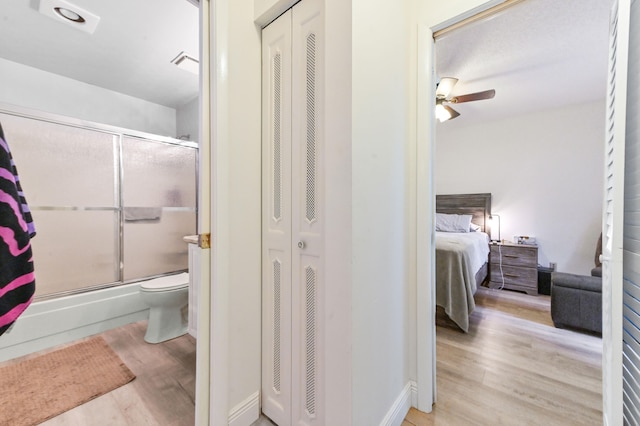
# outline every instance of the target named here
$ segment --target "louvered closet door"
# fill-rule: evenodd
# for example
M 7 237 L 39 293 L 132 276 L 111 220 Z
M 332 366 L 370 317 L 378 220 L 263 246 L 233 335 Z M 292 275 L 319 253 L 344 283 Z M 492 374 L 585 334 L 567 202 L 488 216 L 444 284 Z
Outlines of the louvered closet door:
M 262 30 L 262 90 L 263 94 L 262 119 L 263 196 L 262 219 L 262 375 L 262 408 L 264 413 L 280 426 L 291 425 L 291 343 L 292 301 L 291 297 L 292 277 L 292 264 L 291 150 L 291 10 Z
M 324 276 L 323 261 L 324 196 L 323 127 L 323 49 L 321 0 L 303 0 L 263 30 L 263 373 L 262 396 L 263 412 L 279 425 L 323 425 L 323 384 L 322 329 Z
M 610 426 L 622 424 L 622 268 L 623 256 L 622 252 L 624 187 L 625 135 L 627 70 L 628 37 L 629 31 L 629 0 L 621 0 L 615 4 L 611 14 L 606 126 L 605 172 L 603 213 L 603 234 L 602 249 L 603 281 L 602 285 L 603 311 L 603 424 Z
M 629 16 L 628 29 L 629 38 L 628 47 L 628 61 L 625 135 L 624 210 L 623 275 L 624 290 L 623 295 L 623 387 L 623 404 L 624 424 L 640 424 L 640 123 L 638 119 L 640 112 L 640 26 L 640 1 L 631 1 L 626 12 Z
M 324 195 L 323 127 L 319 124 L 323 122 L 323 65 L 321 1 L 315 0 L 304 0 L 293 8 L 292 40 L 293 44 L 293 117 L 292 174 L 293 240 L 294 244 L 292 266 L 293 274 L 292 297 L 294 306 L 292 316 L 293 354 L 292 411 L 293 425 L 322 425 L 323 387 L 321 382 L 322 372 L 322 326 L 324 275 L 323 261 Z

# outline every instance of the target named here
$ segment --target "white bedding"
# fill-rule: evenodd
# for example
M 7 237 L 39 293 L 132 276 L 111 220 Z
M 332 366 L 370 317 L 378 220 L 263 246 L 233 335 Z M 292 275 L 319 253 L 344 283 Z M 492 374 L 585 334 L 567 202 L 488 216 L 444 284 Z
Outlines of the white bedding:
M 478 272 L 481 267 L 487 262 L 489 251 L 489 235 L 483 232 L 451 233 L 453 232 L 436 232 L 436 247 L 438 247 L 439 242 L 443 242 L 451 244 L 457 244 L 469 247 L 470 261 L 470 265 L 474 274 Z
M 477 286 L 475 275 L 486 262 L 489 254 L 489 238 L 486 233 L 476 232 L 462 233 L 436 232 L 436 304 L 444 308 L 446 313 L 463 331 L 467 332 L 469 325 L 469 315 L 475 308 L 474 296 Z

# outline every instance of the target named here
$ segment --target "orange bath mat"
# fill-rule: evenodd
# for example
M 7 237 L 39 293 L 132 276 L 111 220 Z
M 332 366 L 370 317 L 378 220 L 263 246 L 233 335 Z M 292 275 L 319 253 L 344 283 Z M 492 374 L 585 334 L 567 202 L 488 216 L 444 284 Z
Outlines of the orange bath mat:
M 31 355 L 3 363 L 0 367 L 0 425 L 25 426 L 35 425 L 113 390 L 133 380 L 135 376 L 101 337 L 94 337 L 66 347 L 36 356 Z

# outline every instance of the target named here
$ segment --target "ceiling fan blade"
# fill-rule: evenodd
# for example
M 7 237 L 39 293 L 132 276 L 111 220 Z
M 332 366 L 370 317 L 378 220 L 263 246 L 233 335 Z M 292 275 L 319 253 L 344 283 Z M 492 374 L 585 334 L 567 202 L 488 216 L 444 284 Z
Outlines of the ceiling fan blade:
M 495 95 L 495 89 L 463 95 L 456 96 L 450 99 L 450 102 L 455 103 L 461 103 L 481 100 L 492 99 Z
M 453 88 L 458 81 L 457 78 L 446 77 L 442 77 L 439 82 L 436 91 L 436 98 L 440 98 L 443 99 L 447 97 L 451 92 Z
M 461 115 L 455 110 L 447 105 L 443 105 L 444 109 L 448 111 L 450 115 L 450 118 L 448 119 L 453 119 Z

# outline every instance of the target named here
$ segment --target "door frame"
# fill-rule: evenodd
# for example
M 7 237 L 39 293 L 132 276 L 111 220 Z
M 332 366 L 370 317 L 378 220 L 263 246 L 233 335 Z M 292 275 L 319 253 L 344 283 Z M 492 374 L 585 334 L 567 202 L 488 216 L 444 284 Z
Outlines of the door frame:
M 428 259 L 428 262 L 416 262 L 416 360 L 417 408 L 421 411 L 429 413 L 437 399 L 435 301 L 435 233 L 433 224 L 435 212 L 435 190 L 433 173 L 435 146 L 435 91 L 436 85 L 435 62 L 435 41 L 433 36 L 435 32 L 458 24 L 491 8 L 515 0 L 490 0 L 476 5 L 462 6 L 457 11 L 453 5 L 433 22 L 419 22 L 417 32 L 417 89 L 416 156 L 416 259 Z M 423 10 L 421 16 L 431 16 L 429 8 Z
M 417 196 L 417 259 L 430 259 L 426 262 L 417 264 L 417 342 L 417 378 L 418 396 L 417 409 L 430 413 L 436 400 L 435 290 L 433 273 L 435 266 L 435 247 L 432 230 L 435 199 L 433 176 L 433 154 L 435 147 L 435 105 L 431 102 L 435 97 L 435 87 L 436 81 L 434 56 L 435 48 L 433 33 L 454 25 L 496 6 L 518 0 L 492 0 L 467 9 L 463 6 L 457 11 L 451 10 L 431 23 L 422 21 L 418 25 L 417 98 L 417 117 L 427 117 L 423 120 L 417 119 L 416 157 L 417 165 L 416 182 Z M 608 308 L 614 320 L 621 323 L 622 313 L 621 290 L 617 290 Z M 614 396 L 622 394 L 621 373 L 613 379 L 615 388 L 603 389 L 603 392 L 613 392 L 614 400 L 622 401 Z M 620 333 L 620 344 L 615 347 L 616 366 L 621 363 L 621 332 L 617 331 L 615 338 Z M 603 407 L 613 419 L 619 419 L 621 414 L 610 407 Z M 427 7 L 420 16 L 427 17 L 432 10 Z M 614 329 L 620 329 L 619 324 L 614 324 Z M 432 382 L 428 381 L 430 370 Z M 630 0 L 619 0 L 626 3 Z M 603 368 L 603 376 L 607 372 Z M 468 0 L 471 7 L 472 0 Z
M 200 1 L 195 3 L 199 10 L 199 37 L 200 41 L 199 64 L 199 126 L 198 203 L 199 212 L 198 217 L 197 231 L 199 235 L 207 234 L 211 235 L 212 211 L 212 201 L 215 187 L 211 178 L 212 151 L 211 124 L 209 111 L 211 98 L 210 76 L 210 61 L 211 57 L 210 42 L 210 1 Z M 210 248 L 204 246 L 199 242 L 198 247 L 200 251 L 199 274 L 201 282 L 199 287 L 197 319 L 196 372 L 195 401 L 195 424 L 210 424 L 211 402 L 210 395 L 212 391 L 210 377 L 216 373 L 211 362 L 211 290 L 214 286 L 211 273 L 213 259 Z

